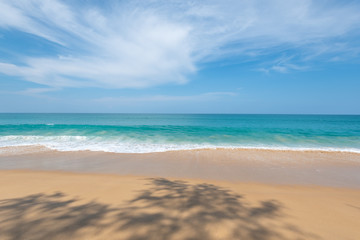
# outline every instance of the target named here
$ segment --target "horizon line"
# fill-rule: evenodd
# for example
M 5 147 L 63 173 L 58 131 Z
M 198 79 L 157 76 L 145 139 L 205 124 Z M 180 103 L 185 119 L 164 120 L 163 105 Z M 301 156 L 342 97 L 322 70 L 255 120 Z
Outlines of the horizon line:
M 0 114 L 129 114 L 140 115 L 144 114 L 165 115 L 333 115 L 356 116 L 360 116 L 360 113 L 155 113 L 157 112 L 151 113 L 145 113 L 147 112 L 142 113 L 138 112 L 134 113 L 124 112 L 0 112 Z

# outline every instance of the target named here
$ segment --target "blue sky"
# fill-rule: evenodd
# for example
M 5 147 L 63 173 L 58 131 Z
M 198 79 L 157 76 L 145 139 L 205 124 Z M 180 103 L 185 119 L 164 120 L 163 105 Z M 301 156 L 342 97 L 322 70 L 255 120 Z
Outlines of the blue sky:
M 153 0 L 148 1 L 40 0 L 0 0 L 0 112 L 86 112 L 167 113 L 265 113 L 360 114 L 360 1 L 292 0 L 275 0 L 177 1 Z

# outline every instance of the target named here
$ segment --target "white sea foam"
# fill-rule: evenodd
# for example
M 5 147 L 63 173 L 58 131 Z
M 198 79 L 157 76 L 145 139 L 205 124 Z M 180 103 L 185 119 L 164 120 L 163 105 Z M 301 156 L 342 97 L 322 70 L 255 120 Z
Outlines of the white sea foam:
M 0 147 L 36 146 L 43 146 L 54 150 L 63 151 L 98 151 L 120 153 L 142 153 L 161 152 L 183 150 L 210 149 L 251 149 L 268 150 L 291 151 L 316 151 L 339 152 L 345 152 L 360 153 L 360 149 L 352 148 L 311 147 L 298 147 L 278 146 L 256 145 L 221 145 L 205 144 L 183 143 L 173 143 L 141 141 L 127 138 L 107 139 L 99 137 L 75 136 L 19 136 L 14 135 L 10 136 L 0 136 Z

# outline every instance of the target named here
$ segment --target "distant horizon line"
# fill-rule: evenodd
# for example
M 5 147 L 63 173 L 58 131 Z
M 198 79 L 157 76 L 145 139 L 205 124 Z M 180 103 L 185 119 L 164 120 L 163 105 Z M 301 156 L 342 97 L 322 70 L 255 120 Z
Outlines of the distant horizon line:
M 0 114 L 110 114 L 129 114 L 140 115 L 144 114 L 165 115 L 333 115 L 352 116 L 360 116 L 360 113 L 357 114 L 353 113 L 137 113 L 117 112 L 0 112 Z

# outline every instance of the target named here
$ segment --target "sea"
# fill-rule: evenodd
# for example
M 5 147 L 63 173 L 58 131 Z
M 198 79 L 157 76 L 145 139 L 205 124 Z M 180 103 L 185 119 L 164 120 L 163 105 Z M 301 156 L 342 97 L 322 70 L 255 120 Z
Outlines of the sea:
M 85 150 L 124 153 L 143 153 L 198 149 L 217 149 L 221 148 L 238 149 L 261 149 L 309 151 L 314 150 L 351 152 L 360 153 L 360 115 L 272 115 L 250 114 L 93 114 L 53 113 L 49 114 L 31 113 L 0 113 L 0 147 L 25 146 L 40 146 L 61 151 L 81 151 Z

